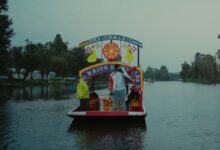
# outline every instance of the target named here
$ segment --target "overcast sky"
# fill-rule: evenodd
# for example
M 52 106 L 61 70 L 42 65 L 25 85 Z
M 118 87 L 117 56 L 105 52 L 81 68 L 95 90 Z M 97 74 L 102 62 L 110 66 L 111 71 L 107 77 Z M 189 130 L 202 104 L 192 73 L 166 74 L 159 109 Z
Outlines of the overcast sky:
M 100 35 L 113 34 L 124 35 L 135 39 L 143 43 L 143 49 L 141 49 L 141 64 L 144 71 L 147 66 L 157 67 L 158 68 L 162 65 L 166 65 L 170 72 L 179 72 L 181 68 L 181 64 L 185 61 L 192 62 L 195 52 L 208 53 L 214 55 L 220 47 L 220 39 L 216 39 L 220 31 L 220 0 L 9 0 L 9 14 L 14 23 L 13 27 L 16 35 L 12 39 L 12 46 L 25 44 L 25 39 L 29 39 L 34 42 L 40 42 L 44 43 L 48 41 L 52 41 L 57 33 L 60 33 L 64 41 L 68 41 L 70 47 L 77 46 L 80 42 Z

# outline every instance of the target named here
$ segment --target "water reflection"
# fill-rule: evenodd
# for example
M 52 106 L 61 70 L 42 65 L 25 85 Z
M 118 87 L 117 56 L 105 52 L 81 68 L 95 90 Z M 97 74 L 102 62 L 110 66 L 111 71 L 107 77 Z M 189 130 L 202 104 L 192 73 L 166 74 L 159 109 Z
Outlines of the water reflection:
M 46 100 L 53 99 L 58 100 L 68 98 L 70 94 L 71 94 L 75 93 L 76 89 L 76 86 L 74 85 L 55 85 L 51 86 L 31 86 L 13 87 L 0 87 L 2 99 L 9 99 L 9 98 L 14 100 L 19 101 L 23 100 L 28 101 L 36 99 L 42 99 Z
M 78 138 L 76 142 L 78 143 L 79 149 L 120 149 L 133 149 L 137 150 L 145 148 L 144 147 L 144 135 L 146 134 L 147 128 L 144 118 L 143 120 L 120 120 L 122 119 L 115 120 L 101 119 L 97 120 L 93 119 L 91 120 L 74 120 L 70 126 L 69 131 L 71 133 L 74 135 L 78 135 Z
M 14 88 L 0 87 L 0 149 L 7 149 L 24 150 L 29 149 L 33 150 L 46 149 L 48 150 L 53 149 L 105 149 L 146 149 L 150 150 L 173 149 L 179 149 L 186 150 L 190 149 L 197 150 L 205 149 L 216 150 L 220 149 L 220 98 L 220 85 L 212 86 L 188 83 L 174 82 L 157 82 L 153 84 L 145 84 L 144 99 L 144 104 L 149 115 L 146 119 L 147 126 L 145 122 L 139 123 L 135 121 L 125 122 L 109 121 L 111 122 L 95 121 L 90 123 L 74 121 L 70 118 L 66 116 L 66 112 L 70 110 L 79 101 L 75 100 L 75 93 L 72 87 L 43 87 L 39 86 Z M 108 94 L 108 89 L 97 90 L 97 93 L 104 93 Z
M 8 89 L 4 87 L 3 86 L 0 90 L 1 90 L 0 95 L 0 150 L 5 149 L 7 149 L 11 142 L 12 144 L 13 142 L 13 137 L 11 137 L 11 135 L 12 129 L 10 129 L 10 125 L 11 119 L 5 114 L 8 114 L 7 102 L 10 98 L 10 94 L 11 94 L 9 90 L 8 92 Z

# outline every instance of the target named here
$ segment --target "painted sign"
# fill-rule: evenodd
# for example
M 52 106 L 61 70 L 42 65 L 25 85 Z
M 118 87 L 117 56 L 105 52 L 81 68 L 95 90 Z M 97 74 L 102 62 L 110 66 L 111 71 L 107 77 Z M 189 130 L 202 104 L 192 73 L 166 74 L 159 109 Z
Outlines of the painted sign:
M 112 43 L 105 44 L 104 48 L 103 49 L 103 53 L 106 59 L 107 58 L 109 60 L 113 60 L 119 56 L 120 50 L 117 44 L 112 42 Z
M 143 47 L 142 43 L 136 40 L 125 36 L 117 35 L 101 35 L 103 36 L 99 36 L 88 40 L 80 43 L 79 46 L 81 47 L 85 46 L 99 42 L 105 41 L 109 41 L 114 40 L 127 42 L 135 45 L 141 48 Z
M 115 64 L 118 64 L 126 70 L 126 71 L 132 68 L 133 66 L 130 65 L 125 63 L 115 62 L 103 62 L 105 63 L 101 63 L 91 66 L 90 66 L 81 70 L 80 69 L 79 75 L 84 79 L 82 80 L 87 80 L 94 76 L 98 74 L 101 74 L 106 72 L 110 72 L 114 71 Z M 143 90 L 143 74 L 141 69 L 139 68 L 137 68 L 131 72 L 130 76 L 134 79 L 134 83 L 133 83 L 136 90 Z

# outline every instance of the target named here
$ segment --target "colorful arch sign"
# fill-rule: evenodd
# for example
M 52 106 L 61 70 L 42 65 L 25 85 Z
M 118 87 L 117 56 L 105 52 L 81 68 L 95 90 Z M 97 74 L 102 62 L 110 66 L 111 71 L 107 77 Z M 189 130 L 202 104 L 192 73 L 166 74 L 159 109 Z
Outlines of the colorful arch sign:
M 137 46 L 141 48 L 143 47 L 143 44 L 140 42 L 136 40 L 125 36 L 119 35 L 104 35 L 100 36 L 84 41 L 79 44 L 80 47 L 82 47 L 92 44 L 99 42 L 105 41 L 109 41 L 113 40 L 122 41 L 129 43 L 130 43 Z
M 98 63 L 98 64 L 87 67 L 79 71 L 79 75 L 84 81 L 88 80 L 94 76 L 98 74 L 100 74 L 114 71 L 114 68 L 115 64 L 119 64 L 120 66 L 124 67 L 125 70 L 128 70 L 132 68 L 134 66 L 125 63 L 117 62 L 104 62 L 102 63 Z M 143 91 L 143 73 L 141 69 L 142 68 L 137 68 L 131 72 L 131 75 L 134 80 L 133 84 L 134 84 L 135 89 L 138 91 Z

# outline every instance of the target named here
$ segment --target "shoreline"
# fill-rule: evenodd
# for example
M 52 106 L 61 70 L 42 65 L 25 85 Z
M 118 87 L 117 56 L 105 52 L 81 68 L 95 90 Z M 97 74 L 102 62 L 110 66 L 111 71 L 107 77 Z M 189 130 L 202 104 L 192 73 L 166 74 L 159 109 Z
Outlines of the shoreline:
M 212 81 L 205 80 L 193 79 L 188 79 L 181 81 L 184 82 L 194 83 L 201 84 L 205 84 L 209 85 L 220 84 L 220 80 Z
M 35 80 L 31 81 L 14 81 L 0 82 L 0 87 L 12 87 L 27 86 L 36 86 L 36 85 L 40 86 L 55 85 L 62 84 L 60 83 L 49 83 L 49 81 L 42 81 L 38 80 Z
M 4 82 L 0 82 L 0 87 L 15 87 L 30 86 L 47 86 L 51 85 L 55 86 L 60 85 L 71 85 L 71 84 L 75 85 L 77 83 L 75 82 L 64 82 L 66 83 L 60 82 L 52 82 L 52 83 L 48 81 L 34 80 L 32 81 L 18 81 Z M 105 82 L 97 82 L 95 86 L 100 87 L 107 87 L 107 83 Z
M 0 82 L 0 87 L 12 87 L 29 86 L 40 86 L 57 85 L 64 85 L 75 84 L 75 82 L 66 82 L 68 83 L 56 82 L 50 83 L 49 81 L 45 80 L 44 81 L 40 80 L 33 80 L 31 81 L 10 81 Z M 188 79 L 186 79 L 188 80 L 167 80 L 168 82 L 171 81 L 177 81 L 189 83 L 193 83 L 202 84 L 211 85 L 220 84 L 220 80 L 214 81 L 215 82 L 211 81 L 203 80 Z M 107 83 L 103 82 L 101 82 L 102 84 L 99 83 L 95 86 L 106 86 Z M 157 81 L 156 79 L 155 81 Z

